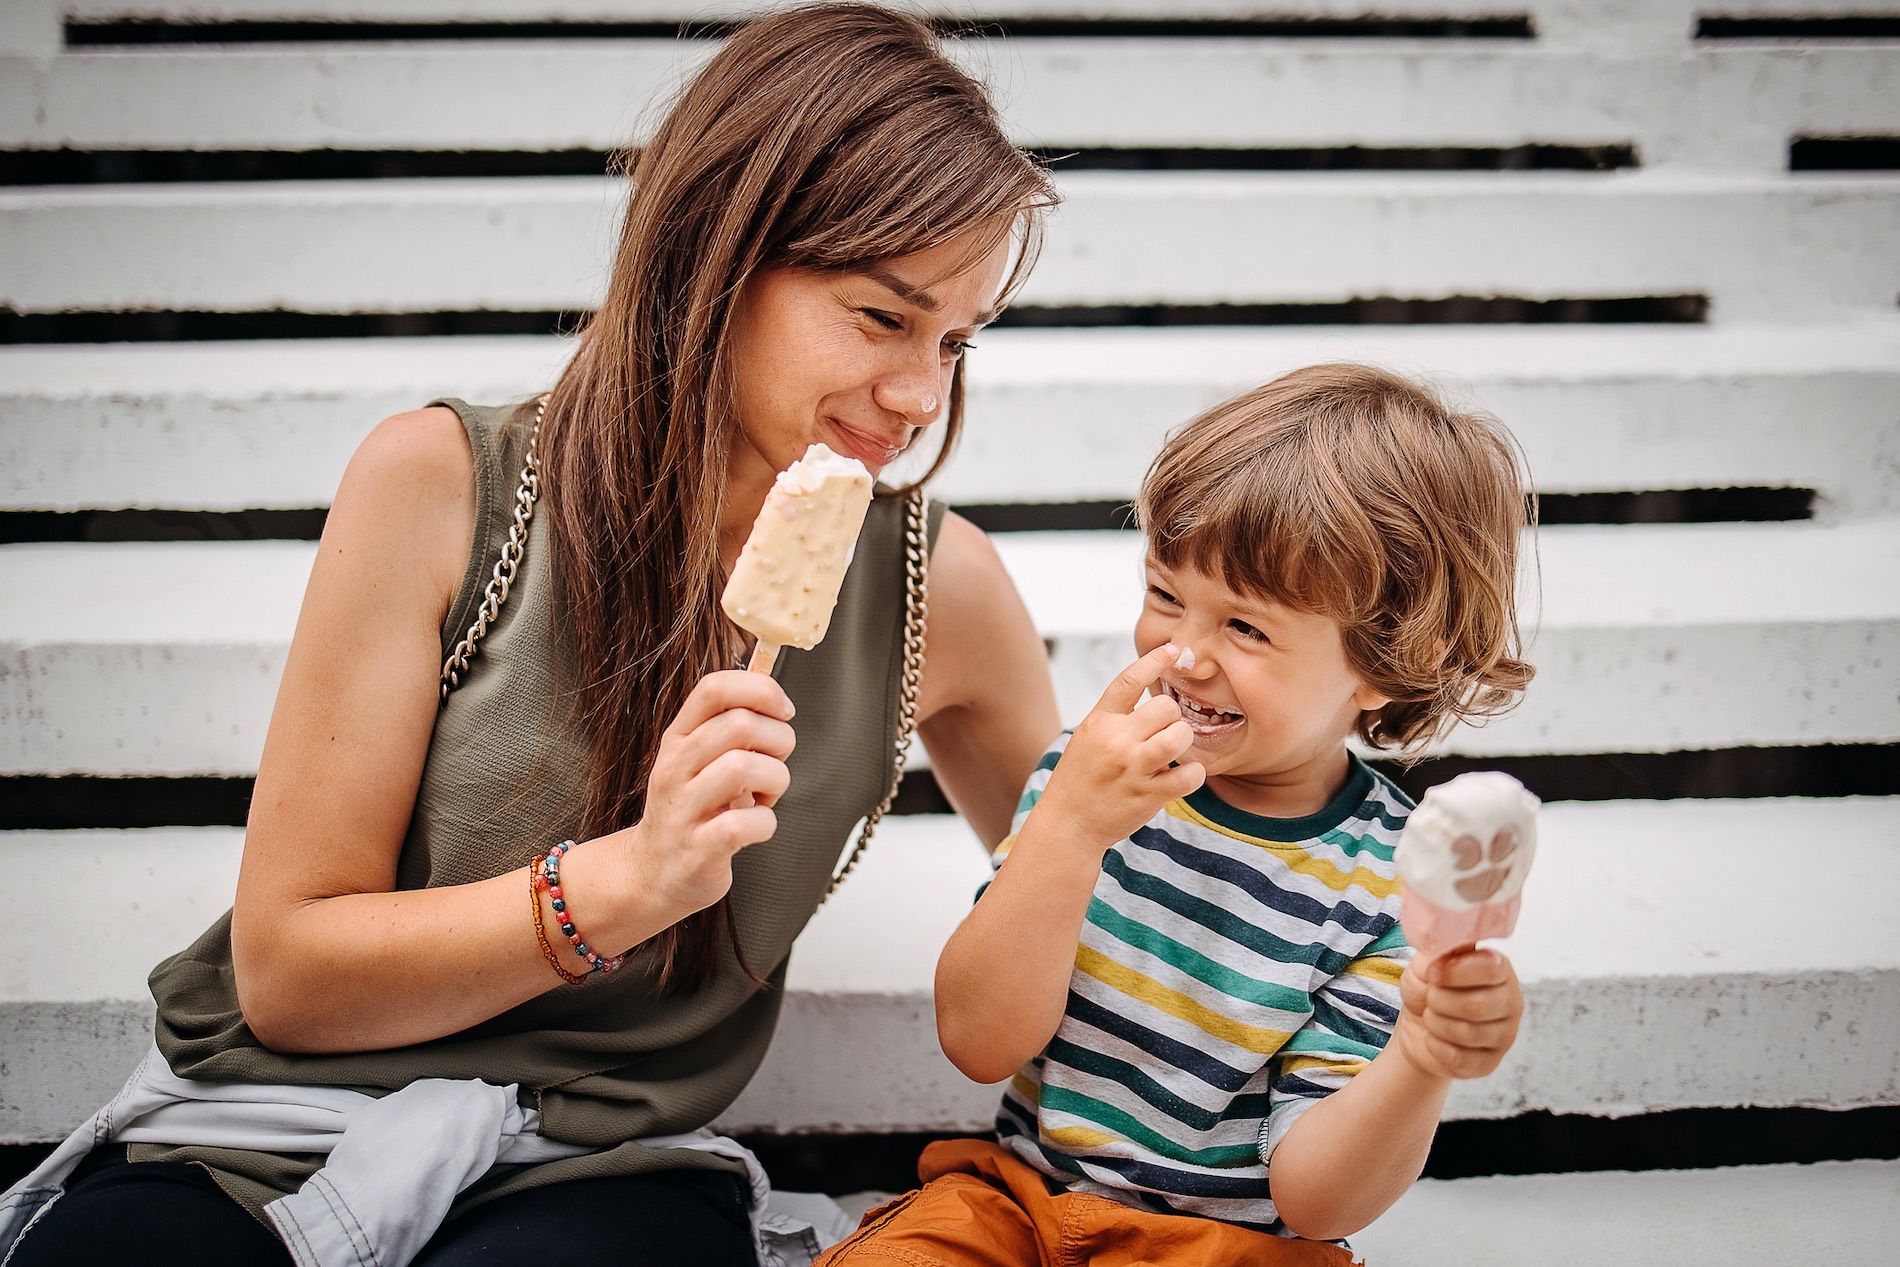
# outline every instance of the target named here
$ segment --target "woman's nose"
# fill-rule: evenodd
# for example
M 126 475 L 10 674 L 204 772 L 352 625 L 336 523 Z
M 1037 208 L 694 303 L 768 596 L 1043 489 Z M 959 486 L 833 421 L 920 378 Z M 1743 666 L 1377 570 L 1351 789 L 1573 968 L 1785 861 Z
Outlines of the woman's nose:
M 940 365 L 934 361 L 928 366 L 909 364 L 895 368 L 879 380 L 874 389 L 874 398 L 881 407 L 903 416 L 909 425 L 921 427 L 934 422 L 941 412 L 945 376 Z

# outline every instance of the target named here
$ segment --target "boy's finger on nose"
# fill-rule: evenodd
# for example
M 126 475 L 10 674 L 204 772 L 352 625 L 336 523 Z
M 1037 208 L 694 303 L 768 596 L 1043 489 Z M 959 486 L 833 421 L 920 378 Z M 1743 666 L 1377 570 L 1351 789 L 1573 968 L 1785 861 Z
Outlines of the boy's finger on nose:
M 1111 682 L 1100 699 L 1100 707 L 1122 713 L 1132 712 L 1148 689 L 1174 663 L 1180 653 L 1180 648 L 1171 643 L 1165 643 L 1149 652 L 1120 672 Z

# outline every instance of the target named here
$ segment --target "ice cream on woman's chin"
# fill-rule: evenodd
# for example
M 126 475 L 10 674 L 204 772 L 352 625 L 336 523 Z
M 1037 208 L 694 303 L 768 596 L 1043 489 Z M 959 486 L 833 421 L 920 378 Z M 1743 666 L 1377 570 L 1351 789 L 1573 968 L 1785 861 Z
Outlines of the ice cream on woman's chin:
M 804 456 L 776 477 L 726 585 L 721 604 L 727 616 L 759 640 L 748 668 L 769 673 L 781 646 L 809 650 L 823 640 L 872 495 L 873 481 L 863 464 L 813 443 Z
M 1429 790 L 1406 822 L 1397 847 L 1397 864 L 1402 886 L 1401 925 L 1408 941 L 1424 960 L 1489 937 L 1505 937 L 1515 928 L 1524 881 L 1535 853 L 1538 799 L 1510 775 L 1494 771 L 1468 772 Z

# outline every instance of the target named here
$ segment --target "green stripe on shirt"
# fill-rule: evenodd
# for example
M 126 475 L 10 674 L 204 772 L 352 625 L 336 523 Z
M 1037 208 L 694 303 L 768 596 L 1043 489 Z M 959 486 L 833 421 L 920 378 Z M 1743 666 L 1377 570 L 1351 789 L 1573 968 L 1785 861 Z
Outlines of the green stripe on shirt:
M 1182 1146 L 1118 1108 L 1082 1093 L 1045 1084 L 1041 1089 L 1040 1109 L 1043 1115 L 1053 1111 L 1072 1115 L 1089 1124 L 1112 1131 L 1166 1159 L 1213 1168 L 1225 1168 L 1259 1164 L 1259 1152 L 1256 1144 L 1222 1146 L 1194 1149 Z
M 1309 996 L 1303 992 L 1259 980 L 1232 969 L 1114 910 L 1098 897 L 1092 897 L 1087 910 L 1087 920 L 1125 943 L 1149 954 L 1188 976 L 1233 998 L 1303 1016 L 1309 1009 Z

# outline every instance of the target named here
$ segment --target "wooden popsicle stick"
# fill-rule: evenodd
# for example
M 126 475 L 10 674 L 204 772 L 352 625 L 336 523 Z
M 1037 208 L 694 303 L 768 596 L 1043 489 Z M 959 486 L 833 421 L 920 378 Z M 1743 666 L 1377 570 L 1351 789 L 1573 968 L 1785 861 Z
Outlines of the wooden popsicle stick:
M 760 640 L 755 646 L 747 667 L 748 672 L 772 673 L 780 649 L 779 645 Z

